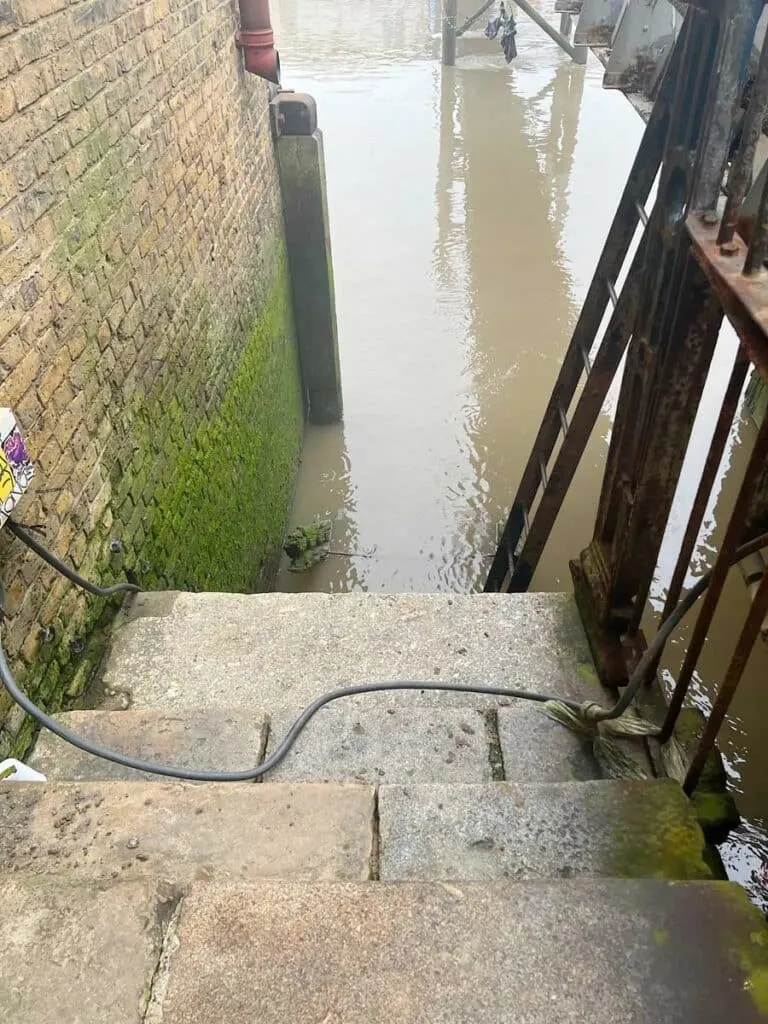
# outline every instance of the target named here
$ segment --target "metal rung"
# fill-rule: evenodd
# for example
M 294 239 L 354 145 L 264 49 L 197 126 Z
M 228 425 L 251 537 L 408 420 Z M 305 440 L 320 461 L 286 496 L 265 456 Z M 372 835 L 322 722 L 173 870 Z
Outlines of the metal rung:
M 546 490 L 549 481 L 549 477 L 546 462 L 543 457 L 540 457 L 539 460 L 541 481 L 542 487 Z
M 580 347 L 580 352 L 586 373 L 589 375 L 592 369 L 592 365 L 589 353 L 582 344 Z
M 615 309 L 618 303 L 618 298 L 616 290 L 614 284 L 607 278 L 605 278 L 605 282 L 611 302 Z
M 515 552 L 509 552 L 511 561 L 514 560 L 522 549 L 526 542 L 530 531 L 530 521 L 527 508 L 524 507 L 522 511 L 524 527 L 514 551 Z
M 569 425 L 566 413 L 562 406 L 563 405 L 558 405 L 557 410 L 559 416 L 561 427 L 564 438 L 567 433 Z
M 507 560 L 510 576 L 514 575 L 515 571 L 515 561 L 524 547 L 530 532 L 530 521 L 527 508 L 523 507 L 522 511 L 523 523 L 523 529 L 514 550 L 507 547 L 506 552 L 507 556 Z
M 638 215 L 640 221 L 643 227 L 647 227 L 649 222 L 649 218 L 647 213 L 643 205 L 639 201 L 635 201 L 635 209 Z

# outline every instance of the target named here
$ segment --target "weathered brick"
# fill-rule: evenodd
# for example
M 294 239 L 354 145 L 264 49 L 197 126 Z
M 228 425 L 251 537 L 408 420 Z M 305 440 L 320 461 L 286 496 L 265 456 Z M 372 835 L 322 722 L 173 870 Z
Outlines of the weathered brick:
M 13 115 L 16 110 L 16 96 L 10 84 L 6 82 L 0 85 L 0 121 L 5 121 Z
M 38 396 L 43 404 L 47 405 L 51 400 L 55 391 L 66 377 L 72 361 L 68 348 L 62 348 L 53 363 L 48 369 L 38 387 Z
M 0 404 L 13 407 L 27 390 L 34 382 L 40 366 L 40 358 L 38 352 L 34 349 L 26 353 L 19 363 L 0 384 Z
M 18 109 L 22 110 L 38 100 L 46 91 L 46 81 L 39 68 L 29 67 L 17 75 L 13 81 L 13 91 Z
M 16 6 L 22 22 L 25 23 L 31 23 L 66 8 L 70 0 L 15 0 Z

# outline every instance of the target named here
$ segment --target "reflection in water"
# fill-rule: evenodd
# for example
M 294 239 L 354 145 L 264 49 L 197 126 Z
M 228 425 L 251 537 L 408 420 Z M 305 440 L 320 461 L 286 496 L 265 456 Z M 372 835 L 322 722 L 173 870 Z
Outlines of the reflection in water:
M 326 147 L 345 408 L 343 441 L 354 502 L 337 510 L 342 534 L 353 524 L 361 552 L 377 551 L 376 559 L 332 558 L 303 579 L 282 576 L 281 587 L 335 590 L 346 588 L 352 563 L 358 587 L 372 590 L 470 590 L 480 586 L 513 490 L 532 440 L 642 128 L 621 97 L 602 91 L 600 68 L 577 68 L 529 22 L 519 25 L 520 59 L 509 69 L 496 45 L 481 39 L 466 41 L 458 68 L 441 70 L 430 30 L 435 4 L 286 0 L 275 7 L 287 81 L 317 96 Z M 603 444 L 599 437 L 589 451 L 581 478 L 560 520 L 573 552 L 587 541 L 599 480 Z M 305 457 L 294 518 L 328 511 L 320 463 Z M 539 588 L 558 589 L 566 584 L 565 561 L 546 555 L 536 582 Z M 610 201 L 592 210 L 596 171 L 608 168 Z M 616 150 L 605 137 L 606 128 L 622 126 L 627 145 Z
M 286 83 L 316 95 L 325 141 L 345 409 L 344 426 L 308 430 L 292 521 L 328 516 L 334 521 L 332 558 L 305 575 L 282 574 L 278 586 L 284 590 L 465 591 L 480 588 L 512 495 L 516 487 L 642 132 L 642 122 L 620 94 L 603 91 L 601 66 L 576 67 L 526 18 L 518 19 L 518 59 L 508 68 L 497 46 L 479 38 L 463 40 L 456 69 L 442 69 L 437 58 L 437 0 L 272 0 Z M 766 676 L 766 649 L 757 651 L 723 743 L 748 822 L 746 833 L 725 850 L 730 868 L 744 881 L 760 871 L 766 784 L 763 759 L 745 753 L 767 749 L 765 701 L 757 682 Z M 590 539 L 611 422 L 602 416 L 534 580 L 535 589 L 569 589 L 567 563 Z M 723 673 L 747 600 L 738 576 L 729 582 L 726 623 L 714 633 L 703 660 L 696 698 L 704 707 Z M 661 603 L 698 475 L 694 455 L 682 474 L 678 503 L 652 596 Z M 735 469 L 717 489 L 718 505 L 710 510 L 698 555 L 702 570 L 709 563 L 726 502 L 732 498 L 744 452 L 735 436 L 727 460 Z M 703 402 L 696 455 L 703 461 L 733 340 L 726 330 Z M 669 653 L 668 666 L 676 671 L 686 639 L 684 630 Z M 473 11 L 477 0 L 460 0 L 460 18 Z

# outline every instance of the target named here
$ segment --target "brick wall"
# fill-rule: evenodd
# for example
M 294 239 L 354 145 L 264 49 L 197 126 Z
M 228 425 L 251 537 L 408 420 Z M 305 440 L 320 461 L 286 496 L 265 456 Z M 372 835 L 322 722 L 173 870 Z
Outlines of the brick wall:
M 277 174 L 269 128 L 267 85 L 243 72 L 235 43 L 237 0 L 0 0 L 0 404 L 14 408 L 38 469 L 32 497 L 20 507 L 19 521 L 42 524 L 45 543 L 89 577 L 114 581 L 129 569 L 145 587 L 247 590 L 267 585 L 272 555 L 281 540 L 303 428 L 299 380 L 286 277 Z M 99 652 L 98 633 L 111 610 L 77 592 L 27 553 L 6 534 L 0 536 L 0 571 L 5 587 L 5 645 L 31 694 L 53 709 L 81 694 Z M 32 730 L 0 697 L 0 754 L 28 746 Z

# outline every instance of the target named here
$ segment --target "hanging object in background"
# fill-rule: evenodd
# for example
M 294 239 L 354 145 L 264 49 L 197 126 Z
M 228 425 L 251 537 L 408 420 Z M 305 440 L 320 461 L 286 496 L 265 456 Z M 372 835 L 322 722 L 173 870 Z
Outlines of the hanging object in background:
M 516 41 L 516 24 L 513 15 L 507 11 L 503 0 L 501 1 L 499 16 L 489 22 L 484 33 L 487 39 L 495 40 L 501 32 L 500 43 L 508 64 L 517 56 Z

